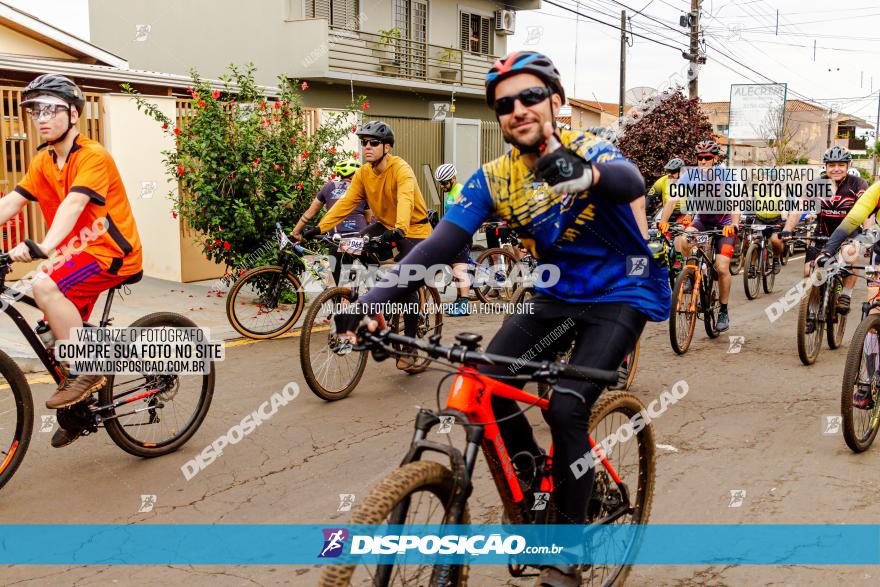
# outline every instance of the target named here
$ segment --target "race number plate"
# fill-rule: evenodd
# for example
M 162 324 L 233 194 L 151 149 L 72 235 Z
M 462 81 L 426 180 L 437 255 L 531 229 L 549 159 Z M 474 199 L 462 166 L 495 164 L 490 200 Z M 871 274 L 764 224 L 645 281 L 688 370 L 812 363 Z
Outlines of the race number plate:
M 695 242 L 700 245 L 708 243 L 710 239 L 709 235 L 705 234 L 697 234 L 695 237 Z
M 364 249 L 365 239 L 361 238 L 347 238 L 340 241 L 338 250 L 341 252 L 353 255 L 361 255 Z

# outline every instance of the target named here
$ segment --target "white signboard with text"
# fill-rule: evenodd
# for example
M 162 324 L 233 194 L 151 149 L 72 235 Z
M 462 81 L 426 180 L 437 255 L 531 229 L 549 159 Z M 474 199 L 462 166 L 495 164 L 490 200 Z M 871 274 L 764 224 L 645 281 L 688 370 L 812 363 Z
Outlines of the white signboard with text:
M 728 138 L 735 140 L 766 140 L 775 139 L 781 132 L 784 120 L 787 85 L 783 84 L 735 84 L 731 86 Z

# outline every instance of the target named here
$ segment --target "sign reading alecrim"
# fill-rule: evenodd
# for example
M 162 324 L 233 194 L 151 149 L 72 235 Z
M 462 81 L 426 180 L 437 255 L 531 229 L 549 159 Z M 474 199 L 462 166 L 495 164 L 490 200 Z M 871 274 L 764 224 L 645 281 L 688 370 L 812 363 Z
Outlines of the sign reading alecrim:
M 767 140 L 776 138 L 783 127 L 785 111 L 787 84 L 732 84 L 731 89 L 728 138 L 735 140 Z

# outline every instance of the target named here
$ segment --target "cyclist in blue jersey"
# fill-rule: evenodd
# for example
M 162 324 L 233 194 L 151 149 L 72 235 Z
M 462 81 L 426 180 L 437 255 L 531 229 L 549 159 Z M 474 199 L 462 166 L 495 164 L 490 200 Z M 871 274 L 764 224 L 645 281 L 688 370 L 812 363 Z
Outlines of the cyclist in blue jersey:
M 517 51 L 495 62 L 486 77 L 486 101 L 494 109 L 504 137 L 513 149 L 484 165 L 467 180 L 459 202 L 448 211 L 432 235 L 404 257 L 395 277 L 369 291 L 349 313 L 336 316 L 337 332 L 353 334 L 364 315 L 375 311 L 377 306 L 419 286 L 418 282 L 401 283 L 399 277 L 417 268 L 450 261 L 492 213 L 508 223 L 540 263 L 559 267 L 559 280 L 537 285 L 530 313 L 516 314 L 505 322 L 488 346 L 487 352 L 516 357 L 532 352 L 535 360 L 551 359 L 574 341 L 571 363 L 614 371 L 635 345 L 647 321 L 666 321 L 671 307 L 667 270 L 655 260 L 632 212 L 631 203 L 645 197 L 645 183 L 636 166 L 622 156 L 614 145 L 588 133 L 555 129 L 555 117 L 565 98 L 559 72 L 546 55 Z M 547 416 L 555 451 L 553 459 L 554 499 L 558 523 L 583 524 L 593 482 L 593 470 L 578 477 L 569 465 L 590 450 L 587 437 L 590 409 L 603 390 L 600 384 L 563 379 L 551 397 Z M 515 463 L 540 461 L 541 455 L 528 421 L 513 401 L 494 397 L 493 407 L 503 439 Z M 537 585 L 580 585 L 580 572 L 574 564 L 543 567 Z M 553 331 L 562 335 L 546 348 L 535 344 Z M 534 495 L 529 471 L 522 480 L 526 495 Z M 506 369 L 486 368 L 484 372 L 491 375 L 511 375 Z M 374 330 L 378 325 L 374 319 L 367 326 Z
M 722 236 L 714 238 L 714 245 L 716 253 L 715 267 L 719 275 L 719 293 L 720 309 L 716 327 L 719 333 L 728 330 L 730 323 L 728 305 L 731 285 L 730 262 L 734 254 L 735 236 L 740 220 L 740 214 L 736 212 L 731 214 L 709 214 L 701 212 L 695 214 L 692 224 L 685 231 L 694 232 L 722 229 Z M 729 172 L 724 167 L 717 165 L 721 150 L 719 146 L 714 140 L 706 140 L 698 143 L 694 149 L 697 160 L 697 169 L 688 171 L 682 174 L 677 183 L 681 187 L 699 184 L 717 184 L 721 186 L 733 182 Z M 677 204 L 677 198 L 670 197 L 664 206 L 658 226 L 662 233 L 669 229 L 668 221 Z M 675 248 L 686 258 L 691 254 L 692 246 L 682 234 L 675 241 Z

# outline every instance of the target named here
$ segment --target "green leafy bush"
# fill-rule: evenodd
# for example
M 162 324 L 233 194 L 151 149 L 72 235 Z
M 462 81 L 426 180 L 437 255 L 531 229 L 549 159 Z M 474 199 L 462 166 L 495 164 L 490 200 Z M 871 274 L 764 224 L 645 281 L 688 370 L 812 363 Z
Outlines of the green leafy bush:
M 214 89 L 192 70 L 191 107 L 179 125 L 127 84 L 124 89 L 136 99 L 138 108 L 157 121 L 166 132 L 175 136 L 175 148 L 163 152 L 163 161 L 169 175 L 177 181 L 179 188 L 169 193 L 174 202 L 174 212 L 199 233 L 206 257 L 229 268 L 240 267 L 251 253 L 272 240 L 277 222 L 289 230 L 332 174 L 336 161 L 355 155 L 337 148 L 345 136 L 352 132 L 353 115 L 366 105 L 362 96 L 343 111 L 326 115 L 317 128 L 312 128 L 311 113 L 302 106 L 301 92 L 307 91 L 309 85 L 279 77 L 279 95 L 271 97 L 255 83 L 253 64 L 243 66 L 229 66 L 229 73 L 220 78 L 224 84 L 223 90 Z

